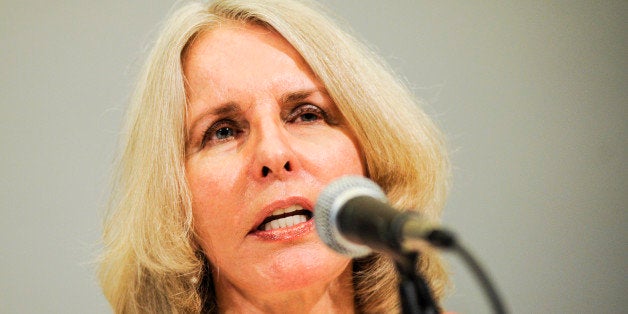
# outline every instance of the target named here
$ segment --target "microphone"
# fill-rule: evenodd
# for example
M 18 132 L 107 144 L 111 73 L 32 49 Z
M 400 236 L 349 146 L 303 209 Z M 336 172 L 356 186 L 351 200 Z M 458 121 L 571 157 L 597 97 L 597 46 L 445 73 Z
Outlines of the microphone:
M 464 246 L 457 242 L 453 234 L 437 225 L 431 223 L 416 213 L 400 211 L 389 205 L 384 192 L 376 183 L 366 178 L 357 176 L 347 176 L 336 180 L 323 189 L 316 202 L 314 215 L 317 232 L 325 244 L 337 252 L 354 258 L 366 256 L 374 250 L 391 255 L 397 262 L 398 269 L 402 275 L 400 286 L 404 312 L 421 312 L 416 306 L 423 308 L 423 312 L 437 309 L 425 280 L 414 274 L 417 254 L 421 247 L 427 243 L 437 247 L 452 249 L 462 257 L 478 280 L 496 313 L 506 313 L 506 309 L 498 293 L 487 274 L 475 258 Z
M 361 257 L 370 254 L 373 250 L 391 254 L 395 256 L 414 250 L 427 242 L 436 246 L 447 247 L 453 244 L 453 238 L 449 233 L 442 230 L 436 225 L 429 222 L 416 213 L 399 211 L 390 206 L 382 189 L 374 182 L 366 178 L 357 176 L 346 176 L 332 182 L 321 193 L 316 203 L 314 213 L 316 229 L 320 238 L 331 248 L 339 253 L 353 257 Z

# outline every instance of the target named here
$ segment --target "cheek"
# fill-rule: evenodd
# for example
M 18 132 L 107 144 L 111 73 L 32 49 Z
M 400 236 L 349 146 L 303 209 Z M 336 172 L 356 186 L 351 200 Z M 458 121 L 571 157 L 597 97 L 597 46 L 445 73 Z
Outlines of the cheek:
M 226 169 L 235 169 L 223 163 L 214 163 L 202 162 L 191 160 L 186 166 L 188 183 L 192 196 L 193 225 L 198 238 L 199 244 L 206 250 L 215 250 L 219 248 L 215 243 L 223 243 L 235 238 L 231 235 L 235 232 L 234 228 L 227 228 L 227 226 L 234 226 L 239 219 L 239 213 L 236 209 L 239 205 L 238 198 L 230 196 L 238 194 L 237 188 L 234 184 L 236 181 L 236 175 L 237 171 L 226 171 Z M 216 164 L 222 165 L 220 167 L 212 166 Z
M 199 205 L 192 208 L 203 207 L 205 212 L 208 209 L 214 208 L 219 205 L 226 205 L 236 198 L 230 197 L 239 193 L 239 188 L 236 184 L 238 181 L 238 175 L 241 171 L 237 158 L 225 158 L 205 157 L 201 157 L 190 160 L 186 163 L 187 178 L 189 187 L 192 194 L 194 205 Z
M 361 151 L 358 147 L 357 141 L 345 132 L 340 130 L 335 130 L 332 137 L 328 140 L 324 141 L 320 147 L 314 161 L 317 163 L 317 169 L 319 176 L 325 175 L 332 179 L 345 175 L 365 175 L 365 168 Z

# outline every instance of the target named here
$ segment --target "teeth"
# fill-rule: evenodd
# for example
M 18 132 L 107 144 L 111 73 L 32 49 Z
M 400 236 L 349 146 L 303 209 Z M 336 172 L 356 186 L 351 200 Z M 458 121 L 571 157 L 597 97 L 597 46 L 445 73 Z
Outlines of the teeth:
M 289 213 L 294 211 L 302 209 L 303 208 L 297 205 L 292 205 L 288 207 L 283 209 L 279 209 L 273 212 L 271 215 L 276 216 L 276 215 L 280 215 L 285 213 Z
M 307 216 L 301 215 L 297 216 L 293 216 L 294 221 L 294 225 L 295 224 L 303 223 L 307 221 Z
M 258 229 L 265 230 L 265 231 L 283 228 L 290 227 L 300 223 L 306 222 L 309 216 L 306 215 L 294 215 L 276 219 L 275 219 L 266 223 Z M 290 207 L 275 210 L 270 217 L 275 216 L 279 216 L 291 213 L 303 209 L 303 207 L 298 205 L 291 205 Z
M 303 215 L 294 215 L 296 216 L 291 216 L 271 221 L 271 222 L 267 223 L 263 226 L 263 230 L 267 231 L 281 228 L 290 227 L 300 223 L 306 222 L 307 220 L 307 216 Z

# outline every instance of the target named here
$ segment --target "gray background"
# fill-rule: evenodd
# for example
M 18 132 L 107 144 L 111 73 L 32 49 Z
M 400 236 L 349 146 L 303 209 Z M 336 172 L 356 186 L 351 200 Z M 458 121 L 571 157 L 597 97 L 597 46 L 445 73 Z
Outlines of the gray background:
M 627 41 L 628 1 L 354 1 L 327 0 L 328 5 L 389 61 L 395 70 L 406 77 L 416 94 L 429 103 L 428 109 L 447 134 L 452 152 L 454 184 L 444 218 L 486 265 L 515 313 L 623 313 L 628 305 L 626 272 L 627 130 Z M 0 165 L 2 172 L 0 179 L 0 313 L 106 313 L 110 311 L 95 281 L 92 260 L 96 251 L 107 185 L 121 119 L 135 77 L 158 24 L 172 7 L 172 1 L 83 1 L 1 0 L 0 5 Z M 448 309 L 463 313 L 485 313 L 490 310 L 472 278 L 453 256 L 448 255 L 457 288 L 446 303 Z

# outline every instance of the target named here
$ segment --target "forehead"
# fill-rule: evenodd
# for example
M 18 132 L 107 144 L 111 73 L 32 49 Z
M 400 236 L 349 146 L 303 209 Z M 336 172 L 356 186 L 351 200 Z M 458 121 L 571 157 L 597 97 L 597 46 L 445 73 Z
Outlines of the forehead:
M 187 78 L 195 76 L 203 76 L 207 78 L 213 78 L 234 75 L 243 75 L 275 70 L 285 70 L 293 67 L 304 72 L 309 75 L 312 71 L 300 55 L 282 36 L 272 29 L 257 25 L 226 22 L 213 29 L 201 32 L 191 43 L 187 50 L 183 59 L 183 69 Z M 260 60 L 265 60 L 261 63 L 257 61 Z
M 183 66 L 186 82 L 186 93 L 189 113 L 194 116 L 223 103 L 231 102 L 249 105 L 264 99 L 270 99 L 297 90 L 325 90 L 307 64 L 296 50 L 278 33 L 263 26 L 229 23 L 199 34 L 189 46 L 183 59 Z

